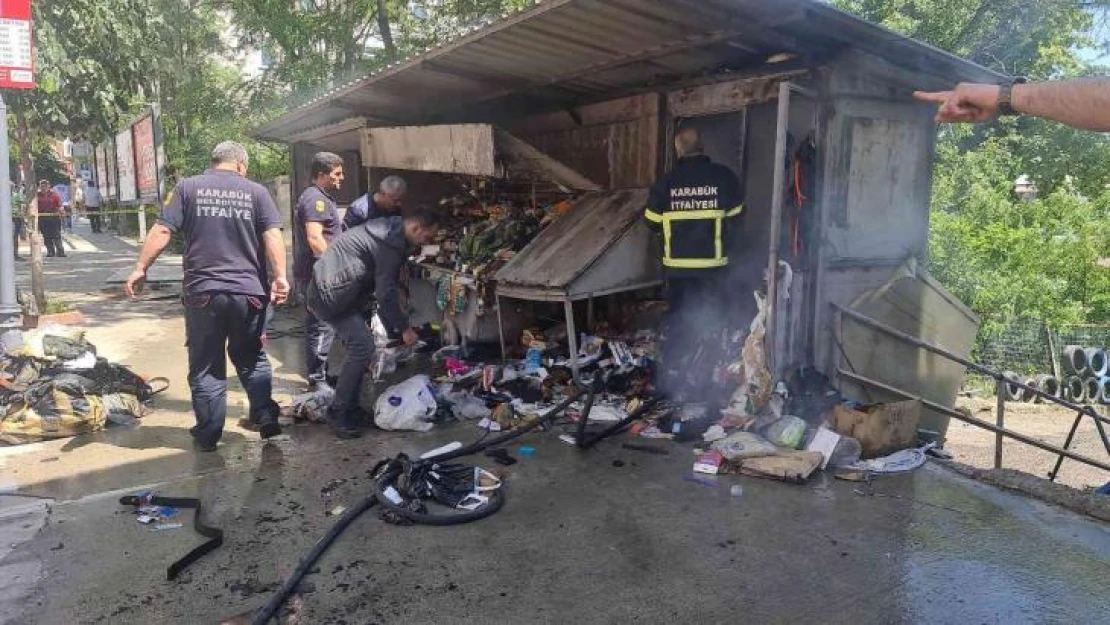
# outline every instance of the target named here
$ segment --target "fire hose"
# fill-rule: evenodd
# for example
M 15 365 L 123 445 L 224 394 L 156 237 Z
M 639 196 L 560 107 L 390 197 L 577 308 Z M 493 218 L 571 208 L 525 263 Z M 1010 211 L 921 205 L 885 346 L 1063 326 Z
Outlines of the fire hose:
M 451 472 L 448 461 L 480 453 L 487 449 L 502 445 L 546 424 L 577 400 L 579 396 L 571 396 L 545 413 L 502 435 L 486 441 L 479 441 L 468 446 L 431 457 L 413 460 L 402 454 L 393 459 L 380 462 L 374 469 L 375 482 L 374 491 L 347 511 L 310 550 L 282 586 L 259 610 L 252 619 L 252 625 L 264 625 L 270 621 L 318 560 L 355 519 L 376 505 L 380 505 L 396 518 L 411 524 L 445 526 L 469 523 L 489 517 L 504 507 L 505 497 L 501 488 L 490 491 L 488 501 L 482 506 L 464 513 L 450 514 L 429 514 L 414 496 L 417 490 L 413 484 L 430 472 Z M 592 405 L 596 388 L 588 390 L 586 405 Z M 588 414 L 582 414 L 583 422 Z

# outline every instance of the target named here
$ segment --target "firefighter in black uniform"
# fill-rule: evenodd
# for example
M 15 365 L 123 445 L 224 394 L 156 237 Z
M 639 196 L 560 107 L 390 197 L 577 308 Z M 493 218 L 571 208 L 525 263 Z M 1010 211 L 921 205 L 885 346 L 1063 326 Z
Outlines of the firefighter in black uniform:
M 728 248 L 743 210 L 743 190 L 739 179 L 728 167 L 713 162 L 706 156 L 698 131 L 691 127 L 677 132 L 675 143 L 678 161 L 674 169 L 653 185 L 644 215 L 648 224 L 662 235 L 662 261 L 666 276 L 666 296 L 669 309 L 663 353 L 664 371 L 661 381 L 664 391 L 675 394 L 689 389 L 690 376 L 704 378 L 710 374 L 686 363 L 701 337 L 720 329 L 728 314 Z M 687 380 L 677 383 L 672 376 L 679 375 L 678 369 L 686 374 Z

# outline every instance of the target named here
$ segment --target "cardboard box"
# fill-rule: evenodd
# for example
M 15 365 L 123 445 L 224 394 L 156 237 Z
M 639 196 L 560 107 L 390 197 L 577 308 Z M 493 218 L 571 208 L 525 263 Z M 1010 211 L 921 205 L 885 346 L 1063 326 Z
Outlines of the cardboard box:
M 861 443 L 863 459 L 877 458 L 914 446 L 917 440 L 917 432 L 923 404 L 918 400 L 900 402 L 870 406 L 861 411 L 839 405 L 834 408 L 834 428 L 837 433 L 857 439 Z

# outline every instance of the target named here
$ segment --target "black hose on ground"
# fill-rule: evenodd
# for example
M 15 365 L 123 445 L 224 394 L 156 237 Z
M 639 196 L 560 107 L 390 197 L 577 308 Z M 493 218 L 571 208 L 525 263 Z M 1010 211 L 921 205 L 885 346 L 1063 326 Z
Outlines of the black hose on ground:
M 377 502 L 376 494 L 363 499 L 345 513 L 314 546 L 312 550 L 304 557 L 298 566 L 282 586 L 267 602 L 252 619 L 252 625 L 265 625 L 271 620 L 289 596 L 293 593 L 304 577 L 339 535 L 360 515 L 374 506 Z
M 397 459 L 380 463 L 372 472 L 377 475 L 374 493 L 351 508 L 337 521 L 302 560 L 294 572 L 253 618 L 252 625 L 264 625 L 269 622 L 315 564 L 340 534 L 360 515 L 378 503 L 394 514 L 413 523 L 434 526 L 445 526 L 463 524 L 486 518 L 497 512 L 504 506 L 505 496 L 501 488 L 492 491 L 486 504 L 477 510 L 457 514 L 439 515 L 417 512 L 394 502 L 387 490 L 392 487 L 400 495 L 395 484 L 405 470 Z M 564 410 L 579 397 L 575 396 L 568 398 L 544 414 L 536 418 L 529 423 L 488 441 L 475 443 L 467 447 L 412 462 L 409 467 L 420 467 L 478 453 L 492 447 L 503 444 L 539 427 Z M 594 391 L 592 389 L 587 401 L 592 403 Z

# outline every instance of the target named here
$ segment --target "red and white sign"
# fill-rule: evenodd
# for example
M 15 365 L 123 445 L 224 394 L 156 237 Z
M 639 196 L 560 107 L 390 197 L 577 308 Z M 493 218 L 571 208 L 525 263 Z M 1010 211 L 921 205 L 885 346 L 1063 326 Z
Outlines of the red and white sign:
M 135 168 L 140 200 L 145 202 L 157 201 L 159 193 L 158 182 L 158 162 L 153 123 L 153 115 L 146 115 L 133 126 L 134 140 Z
M 0 88 L 27 89 L 35 88 L 33 68 L 31 6 L 31 0 L 0 0 Z

